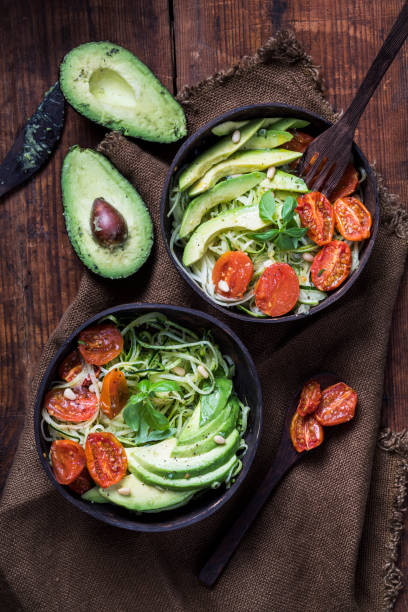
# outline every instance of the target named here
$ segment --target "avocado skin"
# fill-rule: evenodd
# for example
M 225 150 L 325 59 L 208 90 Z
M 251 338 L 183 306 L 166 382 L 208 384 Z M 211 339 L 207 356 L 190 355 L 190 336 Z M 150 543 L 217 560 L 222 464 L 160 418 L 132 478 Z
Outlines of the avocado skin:
M 64 58 L 60 68 L 60 86 L 67 101 L 80 113 L 89 119 L 110 129 L 120 131 L 125 135 L 150 141 L 166 143 L 174 142 L 185 136 L 187 132 L 185 115 L 183 109 L 147 66 L 132 53 L 120 46 L 107 41 L 85 43 L 71 50 Z M 133 81 L 137 91 L 142 91 L 141 100 L 135 100 L 135 113 L 127 112 L 118 104 L 104 104 L 93 95 L 91 79 L 97 70 L 111 70 L 118 73 L 125 82 Z
M 149 214 L 143 201 L 135 189 L 102 154 L 90 149 L 85 149 L 75 146 L 70 149 L 63 162 L 61 181 L 66 228 L 72 245 L 82 262 L 93 272 L 101 276 L 112 279 L 126 277 L 136 272 L 149 256 L 153 242 L 153 225 Z M 95 239 L 91 230 L 91 211 L 94 199 L 103 196 L 111 199 L 112 194 L 116 200 L 110 202 L 124 217 L 128 226 L 128 236 L 124 244 L 112 249 L 101 246 Z M 110 194 L 100 193 L 103 184 Z

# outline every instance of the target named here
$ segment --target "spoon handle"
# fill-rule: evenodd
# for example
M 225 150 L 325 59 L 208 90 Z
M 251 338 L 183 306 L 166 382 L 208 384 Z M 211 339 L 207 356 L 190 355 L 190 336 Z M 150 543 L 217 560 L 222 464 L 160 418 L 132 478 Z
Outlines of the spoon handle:
M 365 77 L 348 109 L 338 123 L 346 125 L 354 131 L 359 120 L 365 108 L 390 65 L 394 59 L 408 35 L 408 1 L 406 0 L 400 13 Z
M 249 501 L 231 527 L 228 528 L 227 532 L 218 545 L 216 549 L 202 569 L 199 575 L 199 580 L 204 586 L 212 587 L 223 571 L 232 556 L 238 547 L 242 539 L 255 519 L 269 497 L 283 477 L 300 457 L 300 454 L 294 449 L 288 436 L 283 436 L 277 453 L 274 461 L 263 480 L 252 496 Z

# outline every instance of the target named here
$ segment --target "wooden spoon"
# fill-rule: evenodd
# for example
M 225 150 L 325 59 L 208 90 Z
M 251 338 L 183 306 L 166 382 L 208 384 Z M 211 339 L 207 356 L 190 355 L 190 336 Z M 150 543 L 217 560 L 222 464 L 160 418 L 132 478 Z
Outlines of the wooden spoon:
M 299 453 L 294 449 L 290 436 L 290 424 L 297 407 L 300 395 L 300 389 L 293 402 L 289 404 L 281 439 L 275 458 L 265 477 L 258 487 L 252 494 L 249 501 L 235 521 L 222 538 L 216 549 L 202 569 L 199 575 L 199 580 L 205 586 L 212 588 L 236 550 L 245 534 L 271 494 L 285 475 L 295 463 L 305 456 L 307 452 Z M 339 377 L 331 373 L 320 373 L 310 378 L 318 381 L 323 389 L 341 381 Z

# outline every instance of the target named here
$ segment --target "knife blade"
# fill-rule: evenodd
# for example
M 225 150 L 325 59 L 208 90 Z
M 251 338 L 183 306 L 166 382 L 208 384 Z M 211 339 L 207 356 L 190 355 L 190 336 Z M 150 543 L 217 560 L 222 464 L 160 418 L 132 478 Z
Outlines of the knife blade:
M 24 182 L 40 169 L 50 156 L 61 135 L 64 122 L 64 98 L 58 82 L 45 94 L 40 105 L 18 134 L 12 147 L 3 161 L 0 165 L 0 197 L 6 193 Z

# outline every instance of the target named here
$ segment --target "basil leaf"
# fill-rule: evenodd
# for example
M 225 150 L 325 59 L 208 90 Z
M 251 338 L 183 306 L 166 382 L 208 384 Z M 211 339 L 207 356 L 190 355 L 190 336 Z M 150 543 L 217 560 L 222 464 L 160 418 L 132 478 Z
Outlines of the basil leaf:
M 201 397 L 200 418 L 200 426 L 216 416 L 221 410 L 223 410 L 227 403 L 232 391 L 232 381 L 225 377 L 220 377 L 215 379 L 215 387 L 212 393 L 208 395 L 204 395 Z
M 155 383 L 150 386 L 150 393 L 168 392 L 172 391 L 176 391 L 180 390 L 180 387 L 176 381 L 168 380 L 164 380 L 159 382 Z
M 152 404 L 148 401 L 146 401 L 143 406 L 143 415 L 144 419 L 151 429 L 155 429 L 164 430 L 169 428 L 169 422 L 166 416 L 162 414 L 159 410 L 155 409 Z
M 123 418 L 126 424 L 134 431 L 139 431 L 140 427 L 141 418 L 140 409 L 140 404 L 136 403 L 132 403 L 130 399 L 123 411 Z
M 257 233 L 253 234 L 253 237 L 258 240 L 266 241 L 268 240 L 272 240 L 278 235 L 279 231 L 278 229 L 272 229 L 265 232 Z
M 286 228 L 285 230 L 285 234 L 292 237 L 297 238 L 299 238 L 306 234 L 308 230 L 308 228 L 292 227 L 294 228 Z
M 278 237 L 275 242 L 276 246 L 280 249 L 284 251 L 291 250 L 293 247 L 293 243 L 292 238 L 288 236 L 284 233 L 280 233 Z
M 168 438 L 174 436 L 176 432 L 176 428 L 171 428 L 163 431 L 157 430 L 153 430 L 146 432 L 140 433 L 135 437 L 135 441 L 139 444 L 143 444 L 147 442 L 160 441 Z
M 140 392 L 144 393 L 148 393 L 150 390 L 151 384 L 149 380 L 147 379 L 143 379 L 139 384 L 139 388 Z
M 285 200 L 282 209 L 281 216 L 282 222 L 287 223 L 293 216 L 293 214 L 297 206 L 297 204 L 296 199 L 291 196 L 288 196 Z
M 262 220 L 267 221 L 272 221 L 273 217 L 276 207 L 275 199 L 271 190 L 269 190 L 262 195 L 259 205 L 259 214 Z

